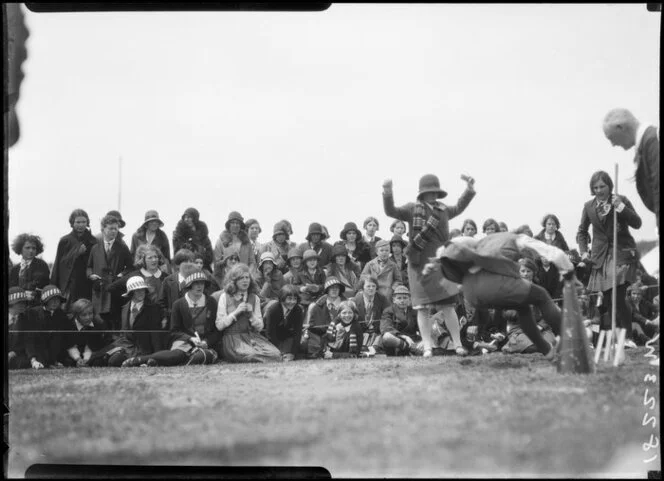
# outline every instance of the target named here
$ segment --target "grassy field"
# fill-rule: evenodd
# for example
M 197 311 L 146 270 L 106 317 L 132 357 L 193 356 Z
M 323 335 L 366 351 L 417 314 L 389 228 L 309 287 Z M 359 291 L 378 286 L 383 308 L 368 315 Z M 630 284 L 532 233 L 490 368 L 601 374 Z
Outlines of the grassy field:
M 644 374 L 658 374 L 658 368 L 649 365 L 645 347 L 627 351 L 628 361 L 618 369 L 601 366 L 595 375 L 561 375 L 539 355 L 504 355 L 499 353 L 480 357 L 387 358 L 305 361 L 266 365 L 183 366 L 174 368 L 81 369 L 9 372 L 9 476 L 21 477 L 32 463 L 320 466 L 327 468 L 333 477 L 434 477 L 595 476 L 610 473 L 646 477 L 645 460 L 657 450 L 646 453 L 640 447 L 658 427 L 642 426 L 645 388 L 657 393 L 656 416 L 659 412 L 659 383 L 644 383 Z

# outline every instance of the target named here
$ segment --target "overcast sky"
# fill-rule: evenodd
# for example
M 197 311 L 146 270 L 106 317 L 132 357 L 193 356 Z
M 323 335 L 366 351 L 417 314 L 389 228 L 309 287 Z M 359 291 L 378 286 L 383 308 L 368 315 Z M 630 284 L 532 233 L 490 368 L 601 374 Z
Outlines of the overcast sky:
M 393 178 L 396 205 L 415 200 L 419 177 L 434 172 L 449 195 L 445 202 L 454 203 L 463 190 L 462 172 L 476 177 L 477 198 L 450 226 L 460 228 L 463 218 L 472 217 L 479 225 L 490 216 L 507 223 L 510 229 L 527 222 L 536 233 L 544 213 L 558 214 L 565 237 L 573 245 L 583 203 L 590 198 L 588 184 L 591 173 L 602 168 L 613 176 L 615 161 L 620 165 L 618 191 L 628 196 L 643 219 L 643 228 L 632 232 L 636 240 L 656 238 L 654 215 L 643 206 L 632 180 L 634 152 L 612 147 L 600 129 L 604 114 L 613 107 L 628 107 L 638 118 L 658 125 L 660 16 L 641 5 L 338 5 L 316 13 L 209 12 L 205 13 L 33 13 L 25 10 L 30 35 L 18 110 L 22 139 L 9 151 L 9 239 L 25 231 L 40 234 L 45 244 L 44 260 L 53 261 L 59 238 L 70 231 L 68 216 L 74 208 L 84 208 L 90 215 L 95 233 L 104 213 L 118 207 L 118 158 L 123 157 L 121 209 L 128 237 L 142 222 L 146 209 L 158 209 L 169 237 L 186 207 L 195 206 L 210 229 L 213 245 L 232 209 L 259 220 L 264 230 L 259 240 L 269 241 L 274 223 L 285 217 L 293 222 L 295 240 L 302 241 L 311 221 L 324 223 L 336 241 L 344 223 L 375 215 L 380 221 L 379 236 L 388 237 L 391 220 L 382 212 L 382 180 Z

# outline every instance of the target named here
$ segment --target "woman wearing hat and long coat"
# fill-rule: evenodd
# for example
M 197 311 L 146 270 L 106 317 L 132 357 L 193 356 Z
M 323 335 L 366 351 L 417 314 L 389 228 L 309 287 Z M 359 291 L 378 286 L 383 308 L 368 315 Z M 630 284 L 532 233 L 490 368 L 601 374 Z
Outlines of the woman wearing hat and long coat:
M 90 299 L 92 294 L 92 284 L 87 275 L 87 262 L 92 248 L 98 241 L 89 228 L 89 216 L 83 209 L 76 209 L 70 214 L 69 221 L 72 231 L 60 239 L 57 248 L 56 254 L 51 273 L 50 283 L 58 287 L 68 300 L 68 305 L 81 298 Z
M 273 255 L 276 266 L 284 275 L 289 271 L 288 261 L 288 255 L 290 250 L 296 247 L 296 243 L 289 240 L 289 235 L 287 225 L 283 222 L 279 221 L 274 226 L 272 240 L 263 245 L 261 249 L 261 254 L 268 252 Z
M 146 212 L 144 222 L 132 236 L 130 251 L 133 257 L 138 247 L 145 244 L 152 245 L 158 248 L 162 254 L 165 260 L 165 264 L 163 270 L 169 274 L 169 266 L 171 257 L 169 240 L 165 232 L 161 229 L 164 225 L 163 221 L 160 219 L 159 214 L 156 210 L 150 210 Z
M 448 206 L 436 200 L 446 197 L 447 193 L 440 188 L 439 180 L 435 175 L 427 174 L 420 179 L 416 202 L 410 202 L 400 207 L 396 207 L 394 202 L 391 179 L 387 179 L 383 184 L 383 199 L 385 215 L 408 223 L 409 240 L 406 252 L 408 263 L 408 274 L 412 305 L 418 312 L 418 326 L 423 339 L 424 357 L 432 356 L 433 339 L 432 332 L 433 325 L 432 316 L 434 310 L 442 311 L 454 340 L 458 354 L 464 354 L 465 350 L 461 345 L 458 318 L 454 309 L 454 304 L 459 287 L 444 278 L 439 270 L 425 280 L 422 275 L 422 269 L 431 257 L 435 256 L 436 250 L 449 239 L 449 221 L 463 212 L 475 196 L 474 179 L 464 176 L 467 186 L 456 205 Z
M 247 233 L 243 217 L 239 212 L 231 211 L 225 224 L 225 230 L 221 232 L 215 244 L 214 251 L 214 260 L 217 261 L 222 259 L 235 251 L 239 257 L 239 262 L 248 265 L 253 274 L 256 268 L 256 259 L 254 253 L 254 249 Z
M 357 263 L 359 268 L 357 274 L 359 275 L 364 267 L 371 259 L 371 246 L 365 242 L 361 233 L 354 222 L 347 222 L 340 234 L 340 240 L 334 244 L 343 244 L 347 251 L 348 257 L 355 263 Z
M 173 243 L 174 253 L 184 248 L 198 254 L 203 255 L 205 266 L 209 268 L 213 261 L 213 250 L 209 236 L 209 232 L 207 224 L 200 220 L 200 214 L 198 210 L 194 208 L 188 208 L 184 212 L 173 233 Z
M 315 222 L 310 224 L 306 238 L 306 242 L 300 244 L 297 248 L 304 252 L 310 249 L 315 251 L 319 258 L 319 266 L 325 266 L 331 261 L 332 245 L 325 241 L 328 237 L 320 223 Z

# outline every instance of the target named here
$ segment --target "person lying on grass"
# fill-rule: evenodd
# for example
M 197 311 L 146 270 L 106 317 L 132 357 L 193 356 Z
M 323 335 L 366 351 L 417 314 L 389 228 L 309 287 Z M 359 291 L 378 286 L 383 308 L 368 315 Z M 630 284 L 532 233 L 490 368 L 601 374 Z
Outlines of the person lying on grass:
M 573 278 L 574 267 L 565 253 L 561 250 L 525 235 L 506 232 L 493 234 L 478 241 L 474 238 L 461 236 L 454 239 L 439 248 L 436 254 L 438 259 L 425 265 L 423 272 L 424 276 L 430 275 L 435 269 L 441 269 L 443 276 L 452 282 L 461 284 L 466 299 L 475 307 L 513 309 L 517 311 L 520 325 L 524 332 L 547 359 L 553 361 L 555 357 L 555 350 L 551 344 L 544 339 L 534 319 L 530 306 L 534 305 L 540 309 L 547 324 L 551 326 L 555 335 L 559 334 L 561 322 L 561 312 L 544 288 L 520 277 L 518 260 L 528 248 L 545 257 L 556 266 L 561 274 L 567 278 Z
M 363 334 L 359 321 L 359 315 L 356 304 L 351 300 L 341 302 L 335 319 L 329 323 L 325 336 L 325 340 L 329 343 L 329 349 L 325 351 L 324 359 L 336 358 L 355 357 L 359 356 L 362 348 L 361 341 Z
M 214 364 L 219 356 L 213 347 L 219 342 L 220 334 L 215 325 L 215 321 L 217 313 L 217 302 L 211 296 L 207 296 L 203 293 L 210 282 L 208 276 L 198 267 L 197 270 L 188 275 L 183 284 L 184 296 L 174 302 L 171 317 L 171 324 L 170 349 L 157 351 L 151 354 L 132 357 L 123 362 L 122 367 L 151 366 L 172 366 L 188 364 Z
M 385 351 L 388 356 L 423 355 L 423 346 L 418 330 L 417 313 L 410 304 L 410 293 L 407 287 L 400 285 L 395 288 L 392 297 L 392 305 L 388 307 L 383 311 L 380 323 L 380 329 L 382 340 L 382 345 Z
M 257 284 L 251 275 L 249 266 L 240 262 L 232 268 L 227 276 L 224 291 L 219 298 L 219 303 L 215 325 L 222 334 L 221 340 L 217 347 L 218 353 L 223 360 L 234 362 L 257 362 L 261 363 L 282 361 L 282 353 L 268 339 L 260 334 L 264 326 L 261 310 Z

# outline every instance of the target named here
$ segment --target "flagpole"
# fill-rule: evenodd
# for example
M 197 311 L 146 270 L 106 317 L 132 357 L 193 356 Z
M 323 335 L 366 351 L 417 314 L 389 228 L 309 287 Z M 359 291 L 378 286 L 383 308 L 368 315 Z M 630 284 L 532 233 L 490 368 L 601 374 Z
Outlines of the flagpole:
M 122 158 L 123 157 L 119 156 L 118 167 L 118 195 L 117 208 L 120 213 L 122 209 L 121 200 L 122 202 Z

